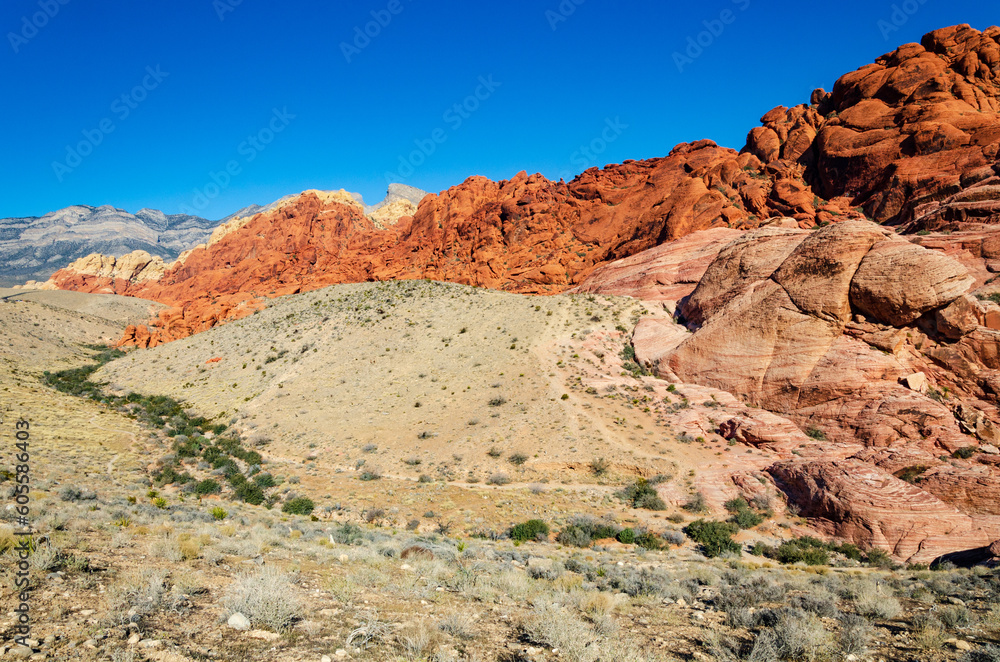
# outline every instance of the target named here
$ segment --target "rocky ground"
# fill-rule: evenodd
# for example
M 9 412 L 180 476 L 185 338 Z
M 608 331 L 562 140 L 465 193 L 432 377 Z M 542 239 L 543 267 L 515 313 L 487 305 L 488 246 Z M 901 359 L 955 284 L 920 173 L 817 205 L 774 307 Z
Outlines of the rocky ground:
M 768 453 L 711 433 L 723 410 L 743 407 L 722 392 L 654 379 L 629 360 L 623 328 L 664 313 L 632 300 L 588 294 L 540 299 L 434 283 L 412 282 L 337 287 L 287 298 L 236 324 L 153 350 L 137 350 L 109 364 L 94 378 L 116 388 L 183 397 L 191 414 L 233 420 L 243 439 L 262 453 L 261 470 L 275 476 L 273 508 L 234 500 L 231 490 L 200 496 L 191 483 L 166 483 L 160 472 L 179 439 L 172 427 L 149 426 L 139 410 L 62 393 L 41 383 L 42 373 L 91 363 L 101 340 L 148 310 L 149 302 L 65 293 L 15 295 L 0 305 L 4 323 L 3 426 L 23 416 L 33 424 L 31 516 L 35 531 L 32 651 L 14 646 L 15 566 L 10 508 L 1 527 L 5 657 L 68 660 L 318 660 L 324 659 L 569 660 L 987 659 L 1000 622 L 993 604 L 1000 590 L 993 570 L 902 568 L 840 548 L 792 563 L 787 545 L 774 559 L 749 553 L 808 532 L 773 491 L 760 490 L 751 502 L 764 518 L 736 534 L 737 547 L 711 559 L 680 530 L 695 520 L 728 518 L 724 501 L 747 491 Z M 615 493 L 644 475 L 652 481 L 665 509 L 634 508 Z M 511 525 L 540 518 L 551 528 L 544 541 L 512 539 Z M 203 461 L 183 460 L 180 466 L 200 480 L 226 480 Z M 285 512 L 288 503 L 308 496 L 316 503 L 309 516 Z M 657 534 L 646 550 L 620 531 Z M 364 467 L 378 463 L 381 477 L 363 481 Z M 581 529 L 626 540 L 579 538 Z M 391 412 L 370 428 L 371 412 Z

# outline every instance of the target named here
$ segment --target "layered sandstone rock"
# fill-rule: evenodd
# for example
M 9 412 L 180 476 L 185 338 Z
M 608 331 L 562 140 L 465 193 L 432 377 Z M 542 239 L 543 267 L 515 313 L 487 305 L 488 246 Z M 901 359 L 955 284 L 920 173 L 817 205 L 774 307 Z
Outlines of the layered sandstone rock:
M 1000 520 L 975 519 L 930 494 L 870 464 L 857 460 L 797 462 L 776 463 L 768 471 L 799 511 L 827 534 L 854 541 L 866 547 L 874 547 L 889 551 L 894 557 L 915 563 L 928 563 L 945 552 L 986 546 L 1000 535 Z

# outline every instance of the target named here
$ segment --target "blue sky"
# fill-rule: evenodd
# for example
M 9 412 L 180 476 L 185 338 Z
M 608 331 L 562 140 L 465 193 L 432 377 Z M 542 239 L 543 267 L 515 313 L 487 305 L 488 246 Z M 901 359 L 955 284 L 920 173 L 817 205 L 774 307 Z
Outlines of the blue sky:
M 358 190 L 370 202 L 380 200 L 390 179 L 436 192 L 476 174 L 504 180 L 523 170 L 570 178 L 590 166 L 666 155 L 677 142 L 707 138 L 740 149 L 748 131 L 771 107 L 806 102 L 815 86 L 830 89 L 838 76 L 938 27 L 966 22 L 982 30 L 1000 19 L 982 0 L 851 1 L 834 4 L 752 0 L 709 0 L 702 2 L 551 0 L 486 3 L 415 0 L 291 0 L 281 3 L 249 0 L 7 0 L 0 6 L 0 117 L 6 130 L 0 169 L 0 217 L 37 215 L 72 204 L 111 204 L 134 212 L 142 207 L 193 212 L 215 220 L 251 203 L 263 203 L 309 188 Z

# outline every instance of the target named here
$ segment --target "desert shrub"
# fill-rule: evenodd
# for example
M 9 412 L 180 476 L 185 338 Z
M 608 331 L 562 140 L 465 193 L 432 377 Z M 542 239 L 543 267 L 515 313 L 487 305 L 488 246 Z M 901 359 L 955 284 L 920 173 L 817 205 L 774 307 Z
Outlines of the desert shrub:
M 604 458 L 596 458 L 591 461 L 590 466 L 592 472 L 598 476 L 603 476 L 609 471 L 611 464 Z
M 221 487 L 219 483 L 212 479 L 205 479 L 197 484 L 195 487 L 195 493 L 201 495 L 217 494 L 217 493 L 221 492 Z
M 953 605 L 941 608 L 937 613 L 937 617 L 944 626 L 951 629 L 969 627 L 975 622 L 975 618 L 971 611 L 966 607 L 961 605 Z
M 595 662 L 600 654 L 597 647 L 588 645 L 592 639 L 590 628 L 579 618 L 566 610 L 547 603 L 535 608 L 531 614 L 522 622 L 521 627 L 524 637 L 535 644 L 558 649 L 560 657 L 572 662 Z
M 364 541 L 367 537 L 363 529 L 357 525 L 349 523 L 345 523 L 339 527 L 334 529 L 330 536 L 332 542 L 344 545 L 354 545 Z
M 228 514 L 226 510 L 220 506 L 216 506 L 211 509 L 210 513 L 214 519 L 220 521 L 225 519 Z
M 471 640 L 475 638 L 474 622 L 471 616 L 464 612 L 453 612 L 441 620 L 438 624 L 440 630 L 458 639 L 467 640 Z
M 522 542 L 527 541 L 541 540 L 548 536 L 550 529 L 548 524 L 541 520 L 533 519 L 513 526 L 510 530 L 509 534 L 513 540 Z
M 642 548 L 650 550 L 658 550 L 663 549 L 665 545 L 664 540 L 654 533 L 649 531 L 645 531 L 638 534 L 635 539 L 635 545 Z
M 895 565 L 888 553 L 880 549 L 873 548 L 864 553 L 864 562 L 868 565 L 881 568 L 893 568 Z M 838 550 L 846 554 L 843 550 L 845 546 L 841 546 Z
M 568 526 L 560 531 L 556 538 L 557 542 L 564 545 L 584 548 L 590 546 L 592 542 L 591 536 L 582 528 L 578 526 Z
M 824 544 L 812 545 L 812 538 L 805 537 L 784 541 L 778 546 L 775 557 L 780 563 L 790 564 L 802 562 L 808 565 L 825 565 L 829 563 L 829 553 Z
M 498 472 L 491 475 L 486 481 L 487 484 L 500 486 L 510 484 L 512 479 L 507 474 L 502 472 Z
M 746 500 L 741 497 L 726 502 L 724 506 L 732 515 L 728 521 L 743 529 L 749 529 L 757 526 L 763 522 L 768 515 L 754 511 Z
M 634 508 L 653 510 L 659 511 L 666 510 L 666 505 L 659 496 L 655 488 L 645 479 L 641 478 L 631 485 L 618 492 L 617 496 Z
M 376 467 L 368 467 L 358 475 L 359 480 L 364 481 L 372 481 L 379 480 L 383 477 L 380 469 Z
M 697 514 L 706 512 L 708 509 L 707 502 L 704 496 L 701 492 L 696 492 L 688 502 L 681 506 L 683 510 Z
M 636 534 L 633 528 L 624 528 L 618 533 L 617 538 L 618 541 L 624 544 L 634 544 L 636 538 Z
M 65 486 L 59 490 L 59 496 L 62 501 L 74 502 L 90 500 L 94 500 L 98 497 L 95 492 L 84 490 L 76 486 Z
M 809 427 L 806 431 L 806 435 L 811 438 L 817 440 L 826 440 L 826 436 L 824 432 L 820 429 L 816 427 Z
M 961 459 L 968 459 L 972 457 L 975 453 L 978 447 L 974 446 L 967 446 L 958 449 L 953 453 L 953 457 Z
M 845 614 L 840 617 L 840 626 L 837 637 L 838 648 L 844 656 L 851 656 L 860 657 L 865 654 L 874 637 L 874 629 L 866 618 L 855 614 Z
M 247 617 L 253 624 L 268 628 L 274 631 L 286 631 L 302 614 L 303 608 L 297 596 L 295 585 L 287 575 L 276 569 L 268 567 L 262 567 L 253 573 L 244 575 L 233 582 L 222 599 L 222 604 L 228 615 L 240 613 Z
M 106 613 L 105 622 L 112 625 L 123 625 L 127 623 L 141 624 L 145 618 L 160 608 L 164 596 L 167 590 L 166 585 L 167 571 L 153 568 L 146 568 L 125 575 L 109 588 L 105 595 Z
M 892 595 L 890 589 L 883 584 L 872 581 L 865 581 L 856 586 L 853 591 L 855 607 L 859 613 L 870 618 L 891 619 L 896 617 L 902 611 L 902 607 L 898 600 Z
M 839 613 L 836 597 L 832 594 L 824 591 L 818 592 L 811 592 L 805 595 L 794 596 L 789 602 L 790 606 L 794 607 L 821 617 L 830 618 L 836 617 Z
M 520 466 L 524 464 L 528 461 L 528 456 L 522 453 L 515 453 L 509 456 L 508 461 L 512 464 L 516 466 Z
M 251 505 L 259 505 L 264 503 L 266 497 L 262 489 L 254 483 L 243 481 L 234 491 L 237 498 Z
M 974 650 L 964 653 L 958 662 L 1000 662 L 1000 647 L 992 644 L 987 644 Z
M 928 467 L 923 465 L 915 465 L 906 467 L 895 472 L 894 475 L 904 481 L 915 484 L 920 482 L 922 479 L 922 474 L 928 470 Z
M 813 661 L 828 657 L 832 636 L 825 629 L 819 618 L 814 614 L 808 613 L 795 609 L 786 609 L 782 612 L 772 630 L 779 656 L 783 659 Z
M 269 473 L 264 472 L 258 474 L 253 477 L 253 482 L 262 489 L 267 489 L 275 486 L 278 484 L 275 478 Z
M 750 529 L 757 526 L 765 521 L 765 517 L 763 515 L 748 509 L 740 511 L 731 517 L 729 521 L 735 524 L 742 529 Z
M 689 524 L 684 530 L 688 537 L 699 544 L 702 553 L 709 558 L 716 557 L 726 553 L 739 553 L 741 549 L 739 544 L 732 540 L 732 536 L 738 531 L 738 527 L 730 523 L 699 519 Z
M 308 515 L 312 513 L 315 507 L 314 501 L 306 497 L 297 497 L 286 502 L 282 507 L 282 512 L 299 515 Z

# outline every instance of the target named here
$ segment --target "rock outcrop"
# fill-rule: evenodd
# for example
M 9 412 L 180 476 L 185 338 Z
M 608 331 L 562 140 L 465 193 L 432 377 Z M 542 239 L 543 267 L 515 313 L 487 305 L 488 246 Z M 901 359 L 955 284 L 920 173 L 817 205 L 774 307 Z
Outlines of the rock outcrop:
M 417 211 L 390 224 L 376 223 L 351 194 L 308 191 L 253 217 L 236 219 L 220 228 L 206 244 L 187 253 L 157 281 L 136 282 L 64 269 L 51 278 L 57 287 L 87 291 L 107 291 L 151 298 L 175 307 L 157 321 L 144 341 L 154 344 L 188 335 L 252 311 L 261 298 L 303 291 L 338 283 L 396 279 L 429 278 L 523 293 L 559 293 L 582 283 L 597 267 L 705 229 L 752 228 L 784 206 L 777 198 L 757 199 L 762 180 L 767 178 L 754 157 L 702 141 L 679 146 L 667 157 L 588 170 L 570 183 L 554 183 L 539 175 L 520 174 L 511 180 L 495 182 L 478 176 L 440 194 L 424 196 Z M 708 248 L 700 258 L 706 263 L 712 251 Z M 813 225 L 814 216 L 801 221 Z M 693 287 L 693 277 L 684 286 Z
M 744 151 L 759 158 L 769 169 L 787 171 L 795 167 L 802 169 L 801 180 L 824 199 L 848 198 L 875 220 L 916 230 L 960 227 L 966 223 L 1000 222 L 1000 168 L 996 163 L 1000 142 L 1000 28 L 992 27 L 983 32 L 961 25 L 930 32 L 919 43 L 906 44 L 836 81 L 832 94 L 817 89 L 810 103 L 791 108 L 777 107 L 762 117 L 762 126 L 751 130 Z
M 895 557 L 914 563 L 929 563 L 947 550 L 952 551 L 986 546 L 1000 535 L 1000 520 L 990 521 L 970 517 L 926 492 L 870 464 L 855 460 L 791 462 L 777 463 L 768 470 L 802 515 L 827 534 L 854 541 L 866 548 L 874 547 L 888 551 Z

